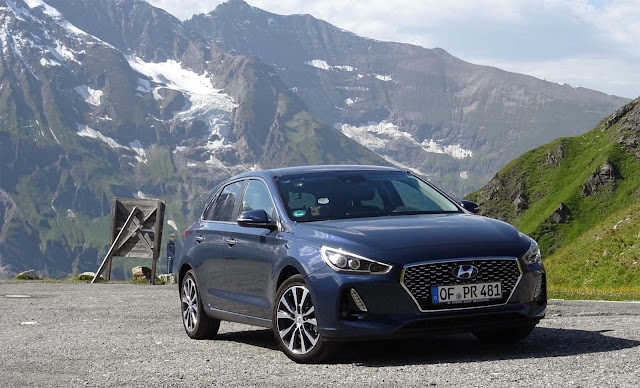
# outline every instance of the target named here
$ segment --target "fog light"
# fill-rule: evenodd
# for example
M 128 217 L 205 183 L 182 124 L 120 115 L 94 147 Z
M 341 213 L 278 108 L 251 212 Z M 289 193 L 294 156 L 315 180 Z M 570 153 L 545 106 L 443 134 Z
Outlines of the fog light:
M 547 298 L 546 287 L 546 275 L 543 273 L 539 275 L 535 290 L 534 296 L 538 303 L 545 303 Z
M 540 294 L 542 282 L 542 278 L 541 274 L 538 278 L 534 294 L 535 297 L 537 298 Z
M 364 312 L 367 312 L 368 310 L 366 306 L 361 298 L 354 288 L 350 288 L 350 294 L 355 304 L 358 309 Z

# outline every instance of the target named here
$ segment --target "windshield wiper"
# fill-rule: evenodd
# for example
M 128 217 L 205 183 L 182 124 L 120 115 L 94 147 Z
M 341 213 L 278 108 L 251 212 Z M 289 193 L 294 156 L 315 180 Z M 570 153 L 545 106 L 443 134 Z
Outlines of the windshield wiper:
M 392 216 L 411 215 L 434 214 L 441 214 L 458 213 L 458 211 L 449 211 L 441 210 L 439 211 L 411 211 L 397 212 L 393 212 L 386 215 Z

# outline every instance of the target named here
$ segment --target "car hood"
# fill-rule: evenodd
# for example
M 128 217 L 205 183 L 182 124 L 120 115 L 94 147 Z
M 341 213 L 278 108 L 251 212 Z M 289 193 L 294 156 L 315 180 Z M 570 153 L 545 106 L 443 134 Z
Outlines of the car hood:
M 380 257 L 381 252 L 424 252 L 424 248 L 429 248 L 430 253 L 443 249 L 455 255 L 451 248 L 460 253 L 452 257 L 479 256 L 485 251 L 494 254 L 514 255 L 496 251 L 495 246 L 512 246 L 518 253 L 528 246 L 528 239 L 522 237 L 514 227 L 504 222 L 481 216 L 460 213 L 449 214 L 394 216 L 322 221 L 297 224 L 294 232 L 297 238 L 302 238 L 316 242 L 321 245 L 343 249 L 358 254 L 380 253 L 372 257 Z M 471 249 L 476 249 L 476 254 L 463 252 Z M 488 247 L 494 247 L 493 251 L 485 249 Z

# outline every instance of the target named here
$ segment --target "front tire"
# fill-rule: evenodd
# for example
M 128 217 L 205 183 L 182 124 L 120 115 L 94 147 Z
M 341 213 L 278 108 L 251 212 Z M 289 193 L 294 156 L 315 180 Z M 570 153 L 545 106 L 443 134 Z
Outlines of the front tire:
M 185 275 L 180 288 L 182 319 L 185 330 L 187 334 L 190 338 L 198 340 L 205 339 L 212 339 L 217 335 L 220 325 L 220 320 L 212 318 L 206 315 L 194 275 L 193 270 L 189 270 Z
M 476 338 L 482 342 L 492 344 L 497 344 L 501 345 L 518 343 L 528 337 L 534 329 L 536 325 L 529 325 L 498 329 L 490 330 L 485 330 L 472 333 Z
M 273 330 L 278 346 L 287 357 L 298 363 L 317 363 L 326 359 L 334 350 L 335 344 L 325 341 L 317 330 L 317 324 L 314 305 L 309 291 L 301 275 L 294 275 L 286 280 L 279 288 L 275 300 L 273 315 Z

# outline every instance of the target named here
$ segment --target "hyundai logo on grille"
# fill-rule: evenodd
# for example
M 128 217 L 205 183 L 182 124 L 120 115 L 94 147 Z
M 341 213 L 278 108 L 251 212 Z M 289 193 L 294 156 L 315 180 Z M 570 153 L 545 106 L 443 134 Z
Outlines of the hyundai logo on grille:
M 454 267 L 452 271 L 453 276 L 459 279 L 471 279 L 475 278 L 478 274 L 478 268 L 472 265 L 461 265 Z

